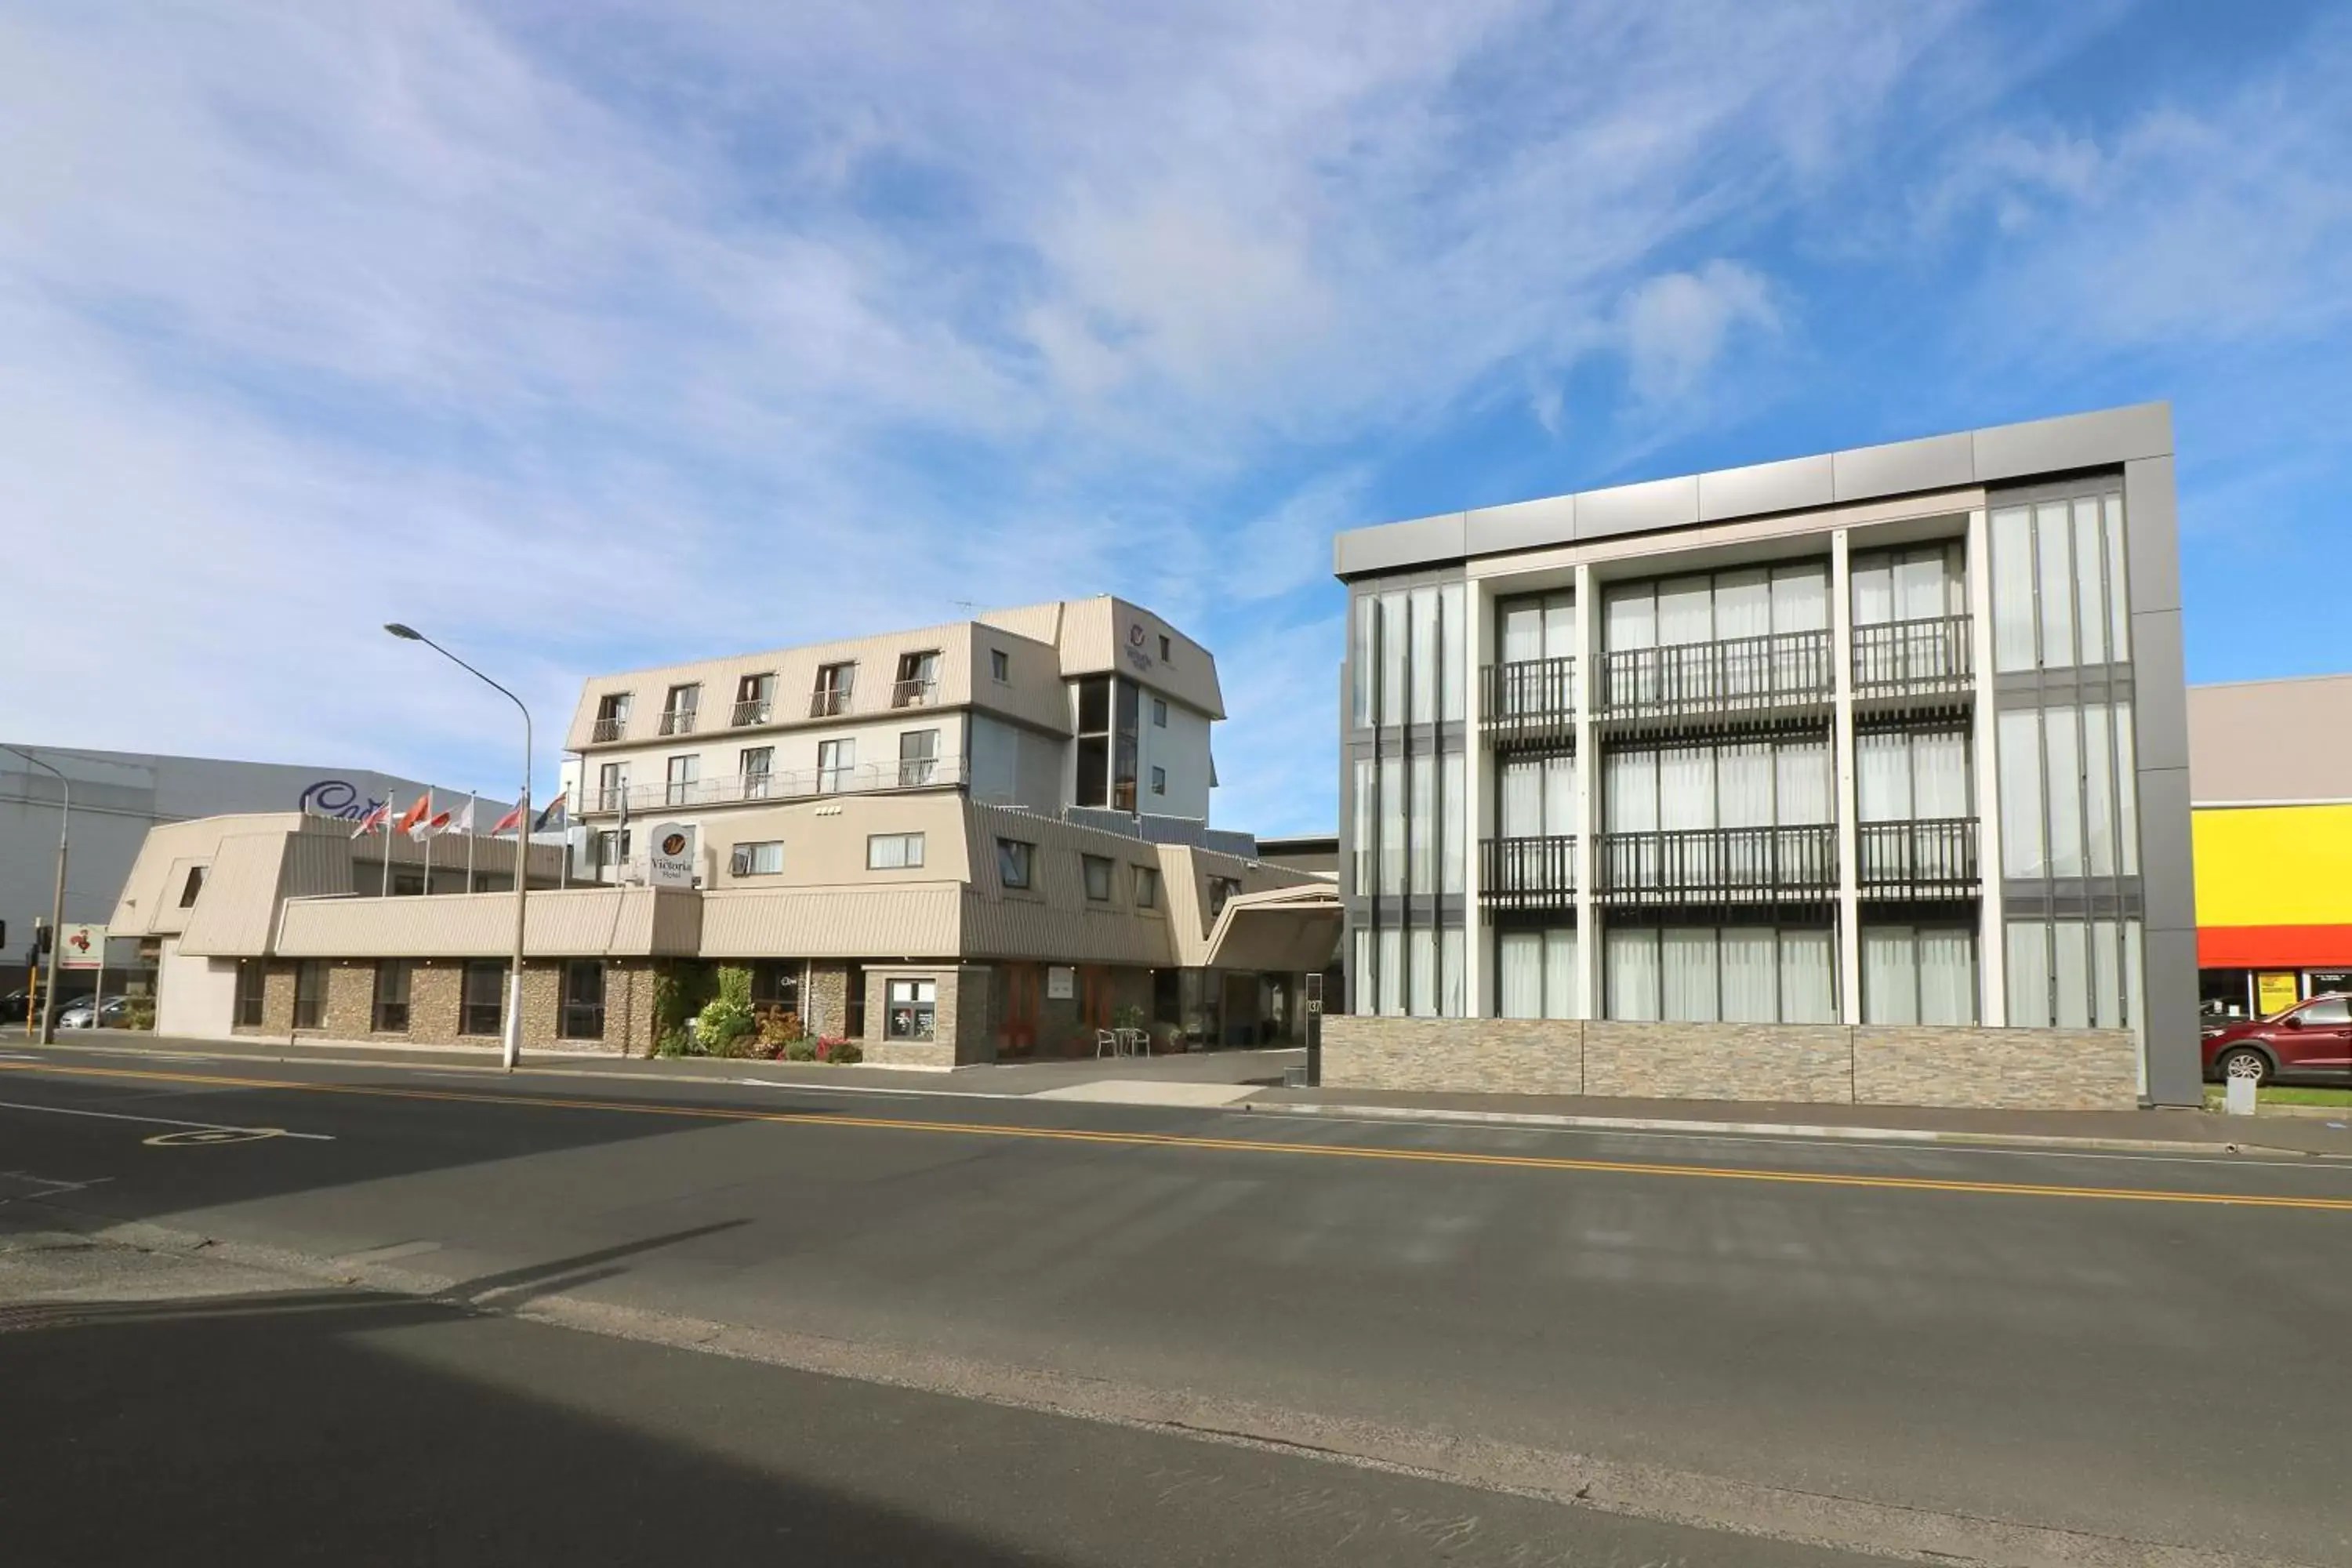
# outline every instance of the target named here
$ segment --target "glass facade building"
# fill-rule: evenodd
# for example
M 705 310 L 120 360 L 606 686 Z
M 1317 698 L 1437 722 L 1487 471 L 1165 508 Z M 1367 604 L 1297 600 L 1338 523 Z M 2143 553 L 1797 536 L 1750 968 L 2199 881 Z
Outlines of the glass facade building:
M 1350 594 L 1342 705 L 1342 877 L 1349 1012 L 1381 1016 L 2127 1029 L 2142 1041 L 2143 1089 L 2164 1103 L 2195 1097 L 2195 994 L 2163 966 L 2178 949 L 2193 981 L 2182 688 L 2168 414 L 2152 405 L 1457 514 L 1341 535 L 1335 561 Z

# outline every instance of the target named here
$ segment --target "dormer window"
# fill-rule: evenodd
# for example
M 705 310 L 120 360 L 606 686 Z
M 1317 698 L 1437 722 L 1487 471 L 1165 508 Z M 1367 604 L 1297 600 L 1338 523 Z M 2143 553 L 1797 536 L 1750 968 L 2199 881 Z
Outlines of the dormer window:
M 810 709 L 810 718 L 837 716 L 848 712 L 853 695 L 856 666 L 855 662 L 841 662 L 819 667 Z
M 763 724 L 772 721 L 776 678 L 772 671 L 743 676 L 740 680 L 731 721 L 734 726 Z
M 929 706 L 936 703 L 940 655 L 936 649 L 900 655 L 892 696 L 892 707 L 898 708 Z
M 699 684 L 686 684 L 670 687 L 666 697 L 661 721 L 660 733 L 666 736 L 688 734 L 694 731 L 698 706 Z
M 606 694 L 600 698 L 591 740 L 597 742 L 618 741 L 625 737 L 629 717 L 631 694 L 626 692 Z

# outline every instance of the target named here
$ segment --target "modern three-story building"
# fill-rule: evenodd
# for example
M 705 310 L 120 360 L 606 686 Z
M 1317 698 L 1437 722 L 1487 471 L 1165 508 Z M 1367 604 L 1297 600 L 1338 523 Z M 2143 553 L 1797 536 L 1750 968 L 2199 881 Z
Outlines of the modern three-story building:
M 2150 405 L 1492 507 L 1341 534 L 1334 563 L 1349 593 L 1342 718 L 1342 880 L 1351 1012 L 1367 1016 L 1587 1021 L 1580 1082 L 1591 1093 L 1593 1041 L 1608 1042 L 1611 1092 L 1646 1091 L 1618 1047 L 1647 1037 L 1598 1026 L 1667 1022 L 1736 1038 L 1749 1066 L 1800 1040 L 1821 1058 L 1777 1085 L 1791 1098 L 1840 1099 L 1882 1037 L 1912 1053 L 1907 1071 L 2002 1079 L 1903 1098 L 2032 1100 L 2032 1050 L 2054 1084 L 2105 1073 L 2098 1086 L 2052 1089 L 2051 1099 L 2116 1103 L 2117 1042 L 2127 1037 L 2133 1092 L 2169 1103 L 2199 1094 L 2185 714 L 2169 410 Z M 1434 1048 L 1441 1033 L 1369 1033 L 1390 1051 Z

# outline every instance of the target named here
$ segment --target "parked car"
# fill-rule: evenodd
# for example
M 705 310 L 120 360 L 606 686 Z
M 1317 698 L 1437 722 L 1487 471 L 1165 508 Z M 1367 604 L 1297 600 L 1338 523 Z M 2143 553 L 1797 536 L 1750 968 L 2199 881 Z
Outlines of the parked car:
M 67 1005 L 58 1016 L 57 1026 L 61 1028 L 121 1027 L 130 1005 L 130 997 L 120 995 L 107 997 L 101 1002 L 95 1002 L 92 996 L 84 994 Z
M 26 988 L 19 987 L 0 997 L 0 1025 L 23 1023 L 32 1004 L 33 993 Z M 78 1004 L 85 1004 L 89 1001 L 91 994 L 86 991 L 66 995 L 58 1004 L 60 1014 Z
M 2313 997 L 2263 1017 L 2204 1027 L 2203 1059 L 2207 1079 L 2251 1078 L 2258 1082 L 2297 1080 L 2334 1083 L 2352 1082 L 2352 998 L 2339 993 Z

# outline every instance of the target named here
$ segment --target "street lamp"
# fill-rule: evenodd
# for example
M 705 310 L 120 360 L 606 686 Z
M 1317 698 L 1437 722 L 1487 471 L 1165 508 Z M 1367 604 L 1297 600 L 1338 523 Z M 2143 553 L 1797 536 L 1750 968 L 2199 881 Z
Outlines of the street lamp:
M 512 953 L 502 1039 L 503 1066 L 511 1073 L 520 1058 L 525 951 L 525 920 L 527 888 L 527 854 L 531 828 L 530 785 L 532 761 L 531 721 L 527 707 L 512 691 L 415 629 L 402 623 L 387 623 L 383 629 L 398 638 L 424 643 L 512 701 L 523 717 L 526 758 L 519 800 L 516 861 L 514 873 L 515 917 Z
M 57 1006 L 56 996 L 62 944 L 62 906 L 68 868 L 70 793 L 69 780 L 58 769 L 16 746 L 0 746 L 58 778 L 63 797 L 50 928 L 50 942 L 47 976 L 42 994 L 42 1008 L 38 1044 L 53 1045 Z

